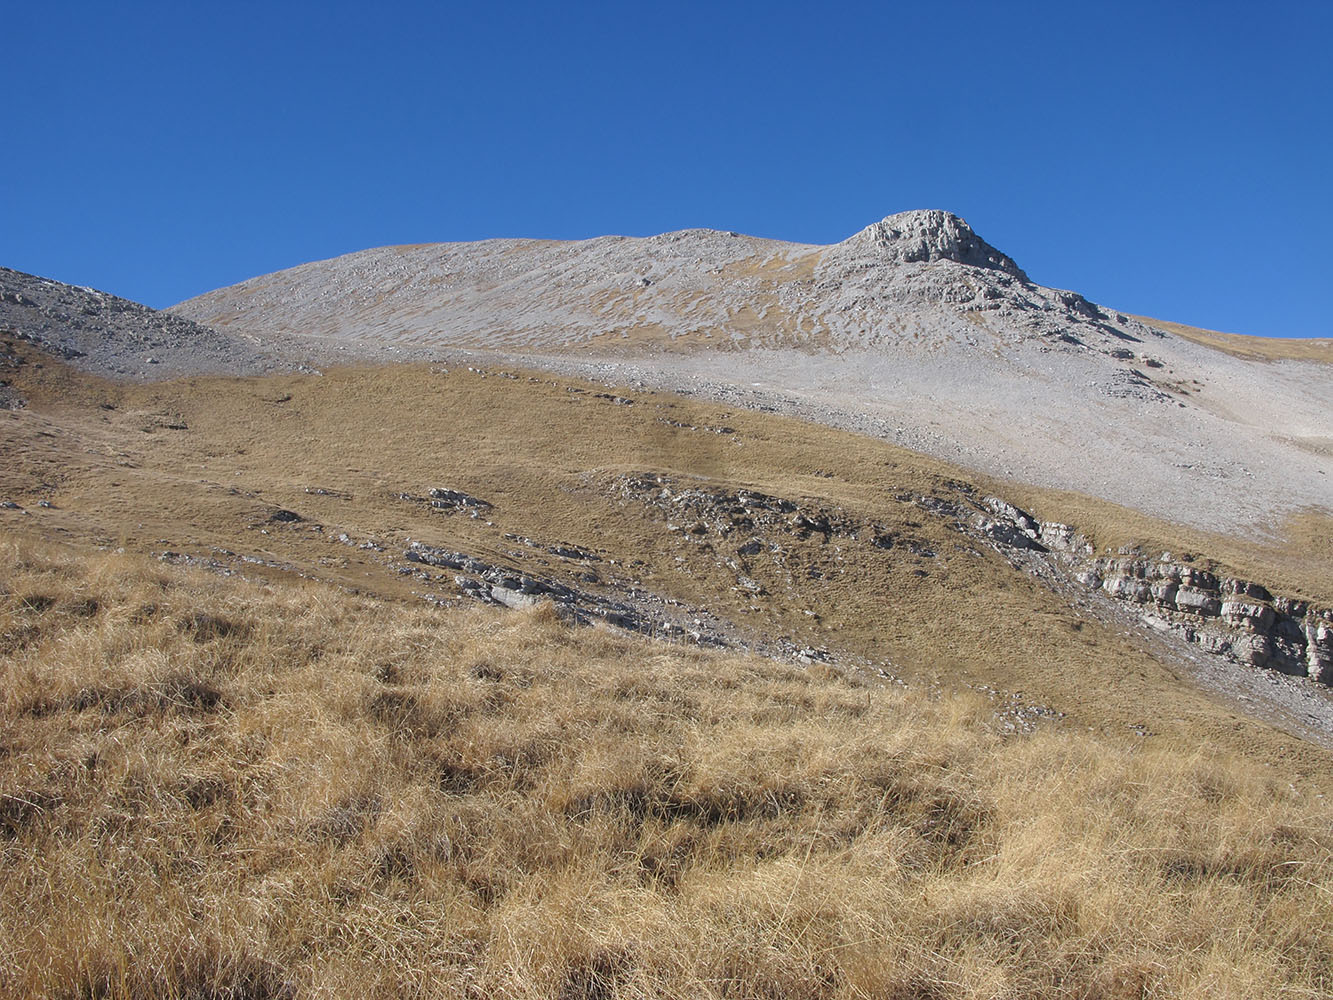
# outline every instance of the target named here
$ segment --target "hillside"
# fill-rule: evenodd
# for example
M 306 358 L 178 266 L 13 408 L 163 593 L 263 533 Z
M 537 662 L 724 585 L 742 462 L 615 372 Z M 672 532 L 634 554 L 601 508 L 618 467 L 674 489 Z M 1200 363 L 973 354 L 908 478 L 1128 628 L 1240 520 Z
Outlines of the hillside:
M 547 607 L 520 612 L 404 606 L 303 581 L 243 582 L 136 558 L 37 545 L 0 528 L 0 874 L 0 994 L 25 997 L 192 998 L 388 997 L 677 998 L 892 998 L 1322 996 L 1333 987 L 1327 887 L 1333 876 L 1327 757 L 1309 778 L 1232 754 L 1207 740 L 1185 753 L 1127 730 L 1100 732 L 1056 722 L 1017 732 L 978 694 L 896 686 L 876 676 L 688 648 L 560 623 Z
M 1293 349 L 1121 315 L 1031 282 L 1018 265 L 946 213 L 911 213 L 823 249 L 699 232 L 635 241 L 424 248 L 397 285 L 381 276 L 396 251 L 373 251 L 213 294 L 220 312 L 193 320 L 8 271 L 0 337 L 0 995 L 59 997 L 511 996 L 572 1000 L 675 998 L 1326 996 L 1333 987 L 1329 893 L 1333 789 L 1333 535 L 1328 364 L 1317 343 Z M 718 287 L 778 289 L 758 346 L 715 330 L 582 335 L 588 300 L 576 287 L 653 246 L 676 254 L 640 288 L 691 283 L 688 253 L 743 254 Z M 432 254 L 474 274 L 449 310 L 560 309 L 545 346 L 539 313 L 513 337 L 424 327 Z M 782 324 L 836 300 L 844 325 Z M 480 302 L 498 267 L 518 269 L 490 305 Z M 697 316 L 726 306 L 726 292 L 698 298 Z
M 1276 522 L 1310 508 L 1333 508 L 1333 368 L 1316 345 L 1274 361 L 1104 306 L 1034 283 L 1017 264 L 947 212 L 896 214 L 831 247 L 805 246 L 700 229 L 642 239 L 610 237 L 571 243 L 518 240 L 381 248 L 263 276 L 180 304 L 171 311 L 323 365 L 358 359 L 478 358 L 705 395 L 733 405 L 772 409 L 871 435 L 993 476 L 1091 495 L 1191 526 L 1271 533 Z
M 1333 560 L 1327 517 L 1312 515 L 1285 524 L 1286 543 L 1191 530 L 1083 498 L 1006 487 L 879 441 L 814 424 L 638 390 L 551 378 L 540 373 L 402 365 L 260 379 L 204 378 L 137 386 L 78 375 L 49 359 L 39 370 L 16 343 L 14 381 L 30 405 L 4 415 L 7 461 L 0 473 L 1 517 L 55 539 L 114 546 L 250 577 L 309 577 L 392 598 L 445 603 L 555 601 L 572 616 L 712 645 L 857 664 L 920 681 L 978 683 L 1089 724 L 1154 732 L 1186 746 L 1205 735 L 1241 752 L 1287 742 L 1235 724 L 1235 713 L 1249 713 L 1321 740 L 1333 739 L 1333 706 L 1327 688 L 1283 674 L 1322 676 L 1333 659 Z M 1160 570 L 1175 574 L 1150 595 L 1125 582 Z M 1182 675 L 1224 693 L 1229 707 L 1219 713 Z M 1179 593 L 1181 574 L 1210 574 Z M 1088 684 L 1088 676 L 1114 676 L 1115 685 Z M 1187 608 L 1185 591 L 1204 603 Z
M 0 333 L 38 346 L 77 367 L 122 380 L 146 381 L 188 374 L 259 374 L 301 367 L 261 348 L 254 337 L 219 331 L 96 289 L 74 286 L 0 267 Z
M 726 347 L 797 348 L 838 351 L 911 342 L 928 347 L 993 339 L 1001 343 L 1058 338 L 1071 326 L 1107 351 L 1148 333 L 1136 320 L 1103 314 L 1077 294 L 1034 286 L 1013 261 L 980 238 L 958 216 L 931 210 L 892 216 L 832 247 L 807 246 L 708 230 L 691 230 L 642 239 L 607 237 L 575 242 L 511 240 L 380 248 L 264 276 L 181 303 L 173 311 L 211 326 L 276 337 L 295 336 L 342 341 L 384 341 L 399 344 L 437 343 L 505 349 L 558 349 L 602 339 L 634 346 L 663 343 L 685 348 L 710 339 Z

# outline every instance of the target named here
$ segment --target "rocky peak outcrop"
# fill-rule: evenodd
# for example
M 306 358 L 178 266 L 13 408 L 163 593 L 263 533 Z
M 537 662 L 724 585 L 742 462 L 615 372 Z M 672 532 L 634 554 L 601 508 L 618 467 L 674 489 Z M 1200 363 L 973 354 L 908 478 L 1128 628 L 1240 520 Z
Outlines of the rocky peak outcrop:
M 1102 353 L 1127 350 L 1126 343 L 1142 343 L 1155 334 L 1129 317 L 1105 311 L 1075 292 L 1035 285 L 1014 260 L 979 237 L 963 219 L 946 211 L 930 210 L 895 214 L 822 251 L 813 270 L 812 296 L 801 308 L 841 346 L 883 347 L 908 342 L 930 345 L 977 344 L 982 338 L 1004 344 L 1036 342 L 1058 350 Z
M 940 210 L 914 210 L 891 215 L 861 231 L 841 244 L 849 249 L 871 251 L 885 263 L 926 263 L 945 260 L 969 266 L 1004 272 L 1026 283 L 1030 280 L 1012 259 L 979 237 L 963 219 L 949 212 Z

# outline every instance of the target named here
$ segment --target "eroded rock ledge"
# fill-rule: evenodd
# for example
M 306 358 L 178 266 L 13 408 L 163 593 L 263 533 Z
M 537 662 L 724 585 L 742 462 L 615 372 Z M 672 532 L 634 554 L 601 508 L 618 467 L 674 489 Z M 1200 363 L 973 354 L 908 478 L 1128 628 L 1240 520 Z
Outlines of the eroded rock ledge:
M 997 545 L 1013 549 L 1059 553 L 1075 581 L 1135 608 L 1145 622 L 1158 630 L 1171 631 L 1208 652 L 1245 664 L 1310 678 L 1324 684 L 1333 684 L 1333 610 L 1313 607 L 1307 601 L 1275 594 L 1257 582 L 1220 574 L 1171 557 L 1168 552 L 1154 558 L 1129 550 L 1113 556 L 1094 556 L 1086 541 L 1068 526 L 1039 520 L 993 496 L 985 501 L 992 517 L 979 514 L 976 525 Z

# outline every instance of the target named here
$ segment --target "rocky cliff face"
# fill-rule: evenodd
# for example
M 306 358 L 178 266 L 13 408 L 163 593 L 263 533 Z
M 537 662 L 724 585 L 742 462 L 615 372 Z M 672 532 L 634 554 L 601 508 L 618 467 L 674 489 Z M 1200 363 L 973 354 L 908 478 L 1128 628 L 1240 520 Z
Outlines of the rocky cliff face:
M 1223 576 L 1163 557 L 1156 559 L 1126 557 L 1097 559 L 1079 569 L 1080 580 L 1116 598 L 1139 606 L 1145 619 L 1155 627 L 1172 630 L 1210 652 L 1230 657 L 1242 663 L 1310 677 L 1326 684 L 1333 684 L 1333 611 L 1313 608 L 1305 601 L 1271 594 L 1268 589 L 1252 581 Z
M 1131 551 L 1112 556 L 1094 556 L 1086 542 L 1068 525 L 1039 521 L 1025 512 L 996 498 L 986 499 L 992 517 L 978 515 L 977 526 L 997 545 L 1012 549 L 1057 553 L 1068 573 L 1083 586 L 1128 605 L 1152 628 L 1174 633 L 1206 651 L 1246 665 L 1307 677 L 1324 684 L 1333 684 L 1333 610 L 1314 607 L 1307 601 L 1275 594 L 1259 583 L 1215 572 L 1165 554 L 1153 559 Z

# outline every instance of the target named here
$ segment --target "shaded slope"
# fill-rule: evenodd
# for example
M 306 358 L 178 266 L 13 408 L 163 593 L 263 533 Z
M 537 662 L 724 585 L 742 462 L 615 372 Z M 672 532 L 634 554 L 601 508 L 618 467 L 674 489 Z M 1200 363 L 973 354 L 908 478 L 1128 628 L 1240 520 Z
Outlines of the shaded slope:
M 66 284 L 0 267 L 0 330 L 43 347 L 81 369 L 116 378 L 139 380 L 167 378 L 185 374 L 255 374 L 293 369 L 294 364 L 260 348 L 256 338 L 235 332 L 221 332 L 169 312 L 163 312 L 101 291 Z

